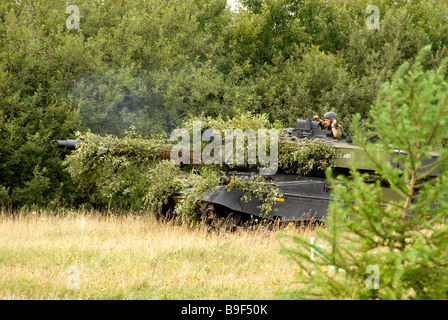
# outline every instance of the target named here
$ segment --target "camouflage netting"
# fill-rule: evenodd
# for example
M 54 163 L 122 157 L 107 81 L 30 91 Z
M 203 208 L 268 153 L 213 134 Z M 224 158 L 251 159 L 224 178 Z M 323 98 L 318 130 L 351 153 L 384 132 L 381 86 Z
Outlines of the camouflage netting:
M 82 190 L 88 203 L 96 207 L 115 209 L 152 210 L 158 213 L 163 206 L 168 203 L 170 196 L 176 191 L 183 193 L 184 200 L 176 206 L 175 213 L 185 218 L 197 216 L 197 202 L 202 195 L 219 184 L 221 177 L 228 175 L 235 171 L 256 171 L 261 165 L 244 163 L 240 165 L 216 164 L 177 164 L 169 158 L 172 147 L 178 143 L 171 141 L 165 135 L 144 140 L 131 134 L 124 138 L 109 136 L 103 137 L 90 133 L 77 135 L 78 140 L 82 141 L 72 153 L 66 157 L 65 163 L 66 169 Z M 323 170 L 332 165 L 335 149 L 322 142 L 314 141 L 292 142 L 281 135 L 278 147 L 278 170 L 303 176 L 313 170 Z M 265 129 L 272 128 L 263 116 L 256 116 L 249 114 L 242 114 L 239 119 L 212 119 L 200 119 L 204 127 L 214 126 L 224 131 L 224 124 L 235 124 L 241 129 L 261 127 Z M 277 190 L 254 179 L 253 183 L 235 181 L 228 189 L 246 189 L 256 193 L 257 197 L 263 197 L 265 201 L 261 210 L 268 214 Z M 190 125 L 187 120 L 186 127 L 188 131 Z

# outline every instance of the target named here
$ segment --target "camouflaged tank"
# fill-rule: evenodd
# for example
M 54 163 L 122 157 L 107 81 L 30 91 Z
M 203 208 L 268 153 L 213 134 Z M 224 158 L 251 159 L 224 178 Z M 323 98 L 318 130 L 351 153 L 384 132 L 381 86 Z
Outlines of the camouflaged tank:
M 245 171 L 235 172 L 228 176 L 221 179 L 222 183 L 198 200 L 202 219 L 208 225 L 233 227 L 246 220 L 289 222 L 301 222 L 320 221 L 326 216 L 331 199 L 331 186 L 323 173 L 317 174 L 311 173 L 303 176 L 278 170 L 275 174 L 262 176 L 265 183 L 279 189 L 283 196 L 276 197 L 271 212 L 267 215 L 259 210 L 263 201 L 252 195 L 250 202 L 242 199 L 248 191 L 230 190 L 226 188 L 233 179 L 250 179 L 259 176 L 258 172 L 249 172 Z M 287 140 L 296 142 L 314 140 L 323 142 L 336 149 L 338 154 L 334 160 L 333 171 L 339 174 L 349 174 L 352 164 L 356 164 L 355 168 L 360 171 L 374 173 L 374 168 L 367 165 L 363 158 L 364 153 L 361 148 L 352 143 L 350 139 L 344 134 L 341 139 L 335 141 L 330 130 L 323 130 L 319 128 L 319 122 L 310 119 L 304 120 L 298 119 L 295 128 L 284 129 L 284 136 Z M 54 140 L 50 143 L 53 147 L 74 150 L 79 141 L 75 140 Z M 400 200 L 400 195 L 385 185 L 382 189 L 384 200 Z M 183 199 L 182 193 L 176 192 L 171 196 L 170 205 L 174 205 Z M 422 165 L 426 165 L 436 160 L 439 156 L 434 152 Z M 399 168 L 399 164 L 393 163 L 391 155 L 383 161 L 389 161 L 394 166 Z M 395 154 L 403 153 L 402 149 L 394 149 Z M 432 174 L 438 176 L 438 171 Z

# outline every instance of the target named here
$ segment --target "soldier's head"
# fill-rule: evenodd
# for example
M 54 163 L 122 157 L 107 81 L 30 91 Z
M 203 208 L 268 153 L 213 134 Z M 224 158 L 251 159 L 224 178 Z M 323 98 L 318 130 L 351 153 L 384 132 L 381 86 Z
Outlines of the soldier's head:
M 324 116 L 324 121 L 326 126 L 330 126 L 333 120 L 337 118 L 336 114 L 335 113 L 330 111 L 330 112 L 325 113 Z

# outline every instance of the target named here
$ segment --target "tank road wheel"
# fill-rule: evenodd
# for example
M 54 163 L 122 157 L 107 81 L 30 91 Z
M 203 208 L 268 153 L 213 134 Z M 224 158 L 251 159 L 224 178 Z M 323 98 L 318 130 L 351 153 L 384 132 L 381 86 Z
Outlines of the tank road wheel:
M 240 213 L 236 212 L 230 212 L 226 217 L 222 217 L 221 220 L 221 228 L 224 228 L 225 231 L 234 231 L 241 221 L 242 220 L 241 215 Z
M 203 206 L 201 210 L 202 212 L 201 219 L 203 223 L 207 225 L 211 225 L 214 218 L 215 213 L 214 210 L 214 204 L 212 203 L 204 202 Z
M 157 219 L 165 222 L 174 220 L 175 218 L 174 212 L 176 203 L 175 202 L 173 199 L 170 199 L 169 202 L 163 205 L 160 211 L 157 215 Z
M 203 205 L 202 214 L 202 221 L 207 225 L 216 230 L 223 231 L 231 231 L 235 230 L 236 226 L 241 222 L 241 214 L 237 212 L 230 212 L 224 208 L 218 205 L 211 203 L 207 203 Z

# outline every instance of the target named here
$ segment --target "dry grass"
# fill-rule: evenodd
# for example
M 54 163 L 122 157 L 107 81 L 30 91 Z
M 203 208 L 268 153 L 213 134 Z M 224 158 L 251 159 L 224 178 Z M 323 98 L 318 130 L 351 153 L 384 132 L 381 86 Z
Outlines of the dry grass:
M 243 230 L 232 233 L 209 232 L 203 227 L 164 223 L 149 217 L 131 215 L 106 217 L 93 213 L 66 213 L 55 215 L 51 212 L 16 212 L 13 216 L 4 209 L 0 217 L 0 299 L 282 299 L 276 292 L 293 281 L 296 269 L 295 264 L 279 253 L 281 246 L 275 232 L 262 228 L 255 230 Z M 283 231 L 295 233 L 305 237 L 313 236 L 311 230 L 288 229 Z

